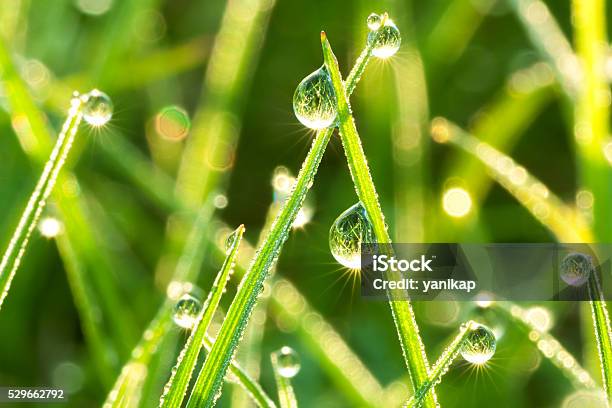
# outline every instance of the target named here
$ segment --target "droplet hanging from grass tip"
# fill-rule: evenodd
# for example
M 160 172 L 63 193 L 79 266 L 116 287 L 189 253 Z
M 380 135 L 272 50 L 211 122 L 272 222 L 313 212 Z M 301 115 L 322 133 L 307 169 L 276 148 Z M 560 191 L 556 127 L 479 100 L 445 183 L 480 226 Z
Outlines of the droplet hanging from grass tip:
M 351 269 L 361 269 L 361 247 L 362 243 L 371 243 L 375 242 L 375 236 L 371 222 L 368 217 L 366 211 L 361 202 L 359 202 L 342 213 L 334 222 L 330 229 L 329 236 L 329 242 L 331 253 L 338 262 L 344 266 Z
M 196 298 L 189 294 L 184 294 L 178 301 L 174 307 L 173 320 L 179 326 L 186 329 L 191 329 L 195 323 L 198 315 L 201 309 L 201 304 Z
M 337 115 L 334 92 L 329 74 L 324 66 L 309 75 L 301 81 L 296 90 L 293 97 L 293 107 L 295 115 L 302 124 L 309 128 L 317 130 L 326 128 L 332 125 Z
M 367 18 L 367 23 L 368 27 L 371 31 L 375 31 L 379 29 L 381 26 L 382 21 L 382 17 L 378 14 L 374 13 L 371 13 Z
M 494 334 L 487 326 L 475 323 L 467 330 L 470 330 L 460 352 L 462 357 L 469 362 L 476 365 L 482 365 L 489 361 L 496 351 L 496 339 Z
M 287 378 L 292 378 L 297 375 L 300 370 L 301 366 L 298 354 L 290 347 L 284 345 L 281 349 L 275 352 L 275 356 L 277 360 L 277 373 L 281 376 Z
M 383 21 L 378 22 L 379 27 L 375 30 L 372 30 L 372 26 L 377 26 L 374 21 L 370 26 L 370 17 L 368 17 L 368 26 L 372 31 L 368 34 L 368 42 L 372 43 L 372 55 L 378 58 L 383 59 L 391 57 L 399 50 L 401 43 L 401 35 L 399 30 L 393 21 L 387 18 L 384 22 L 384 25 L 380 26 Z
M 94 127 L 100 127 L 108 123 L 112 116 L 113 112 L 113 104 L 109 96 L 102 92 L 96 89 L 95 89 L 81 97 L 83 101 L 83 118 L 88 124 Z

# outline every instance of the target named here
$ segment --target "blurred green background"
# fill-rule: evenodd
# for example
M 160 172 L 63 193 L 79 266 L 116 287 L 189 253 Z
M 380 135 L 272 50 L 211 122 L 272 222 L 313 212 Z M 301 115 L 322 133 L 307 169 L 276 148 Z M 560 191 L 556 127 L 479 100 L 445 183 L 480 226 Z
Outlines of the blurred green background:
M 82 238 L 77 220 L 67 220 L 53 200 L 44 213 L 77 226 L 65 230 L 86 273 L 92 280 L 101 306 L 92 310 L 110 352 L 108 378 L 101 377 L 94 352 L 85 339 L 79 305 L 65 271 L 66 248 L 58 253 L 55 242 L 36 233 L 0 315 L 0 386 L 56 386 L 69 390 L 71 407 L 100 406 L 127 356 L 162 301 L 169 276 L 164 254 L 164 230 L 173 205 L 172 193 L 184 146 L 195 133 L 217 132 L 227 145 L 221 171 L 213 170 L 206 199 L 216 198 L 216 217 L 232 227 L 245 223 L 247 241 L 256 244 L 273 199 L 272 174 L 280 164 L 296 174 L 314 136 L 293 117 L 291 98 L 299 81 L 322 64 L 319 30 L 326 30 L 345 76 L 365 43 L 367 14 L 388 11 L 402 33 L 403 46 L 393 59 L 372 61 L 352 98 L 352 107 L 392 237 L 401 242 L 548 242 L 556 237 L 491 178 L 475 160 L 453 146 L 433 144 L 429 136 L 429 120 L 442 115 L 507 153 L 571 206 L 580 190 L 571 105 L 544 53 L 539 52 L 511 1 L 481 0 L 429 1 L 369 1 L 237 0 L 225 1 L 87 0 L 14 0 L 0 3 L 0 32 L 19 72 L 54 130 L 60 129 L 73 90 L 84 92 L 97 87 L 111 96 L 116 110 L 109 125 L 96 131 L 82 127 L 68 163 L 80 185 L 58 184 L 59 193 L 81 197 L 86 206 L 84 213 L 92 235 Z M 291 281 L 358 355 L 383 387 L 391 386 L 408 396 L 408 383 L 388 304 L 361 300 L 357 278 L 336 265 L 327 245 L 329 228 L 336 216 L 357 201 L 340 141 L 335 135 L 322 161 L 312 192 L 313 219 L 293 232 L 279 259 L 278 275 Z M 569 380 L 508 320 L 495 315 L 487 317 L 502 331 L 497 352 L 487 367 L 477 370 L 462 362 L 456 363 L 436 389 L 442 406 L 557 407 L 574 390 Z M 322 366 L 302 337 L 278 318 L 266 319 L 262 348 L 261 383 L 271 396 L 276 394 L 268 353 L 287 343 L 300 353 L 303 368 L 294 381 L 298 401 L 305 407 L 340 407 L 356 405 Z M 41 170 L 16 136 L 21 119 L 13 114 L 5 83 L 0 89 L 0 128 L 3 144 L 0 154 L 0 238 L 4 248 Z M 599 382 L 599 370 L 586 305 L 559 303 L 544 304 L 554 320 L 551 331 Z M 474 304 L 448 301 L 414 304 L 429 359 L 434 362 L 461 322 L 479 312 Z M 450 217 L 442 207 L 443 192 L 450 186 L 474 187 L 479 189 L 467 216 Z M 549 1 L 545 21 L 555 18 L 568 40 L 573 40 L 569 3 Z M 207 290 L 222 259 L 208 250 L 196 285 Z M 219 406 L 238 406 L 240 389 L 227 386 Z M 142 406 L 154 406 L 161 390 L 153 385 Z M 108 325 L 124 326 L 124 337 L 109 335 Z M 208 171 L 195 165 L 189 169 L 191 180 Z M 219 223 L 207 223 L 207 230 L 213 237 Z M 188 338 L 185 330 L 174 329 L 180 341 Z M 581 205 L 587 219 L 592 205 Z M 158 178 L 147 177 L 153 167 Z M 457 178 L 475 174 L 474 180 Z M 146 164 L 144 174 L 136 163 Z

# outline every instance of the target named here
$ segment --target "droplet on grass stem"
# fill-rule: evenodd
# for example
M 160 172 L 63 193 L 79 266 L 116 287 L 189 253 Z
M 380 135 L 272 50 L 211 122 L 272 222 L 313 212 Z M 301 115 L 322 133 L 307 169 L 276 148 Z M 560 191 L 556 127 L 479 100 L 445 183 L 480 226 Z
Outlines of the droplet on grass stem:
M 191 329 L 196 321 L 201 308 L 201 304 L 196 298 L 189 294 L 184 294 L 178 301 L 175 306 L 173 315 L 173 319 L 176 324 L 181 327 L 187 329 Z
M 487 327 L 480 324 L 474 323 L 461 349 L 460 353 L 465 360 L 473 364 L 481 365 L 487 362 L 494 355 L 496 348 L 496 338 L 492 331 Z
M 374 20 L 370 26 L 370 18 L 372 15 L 367 19 L 368 27 L 372 30 L 368 35 L 368 42 L 373 42 L 372 47 L 372 55 L 378 58 L 383 59 L 391 57 L 399 50 L 401 43 L 401 35 L 399 30 L 393 21 L 387 18 L 381 27 L 382 19 L 376 23 Z M 378 28 L 373 30 L 372 27 L 376 26 L 378 23 Z
M 375 31 L 379 29 L 381 25 L 382 21 L 382 20 L 381 16 L 375 13 L 371 13 L 367 18 L 367 23 L 368 27 L 371 31 Z
M 275 354 L 277 361 L 277 371 L 280 376 L 287 378 L 293 378 L 300 370 L 301 366 L 298 354 L 291 348 L 287 346 L 283 346 L 280 350 L 276 351 Z
M 338 262 L 344 266 L 353 269 L 361 269 L 361 243 L 375 243 L 375 236 L 372 225 L 361 202 L 359 202 L 342 213 L 334 222 L 330 229 L 329 238 L 329 242 L 331 253 Z
M 321 67 L 302 80 L 296 89 L 293 98 L 293 107 L 295 115 L 302 124 L 309 128 L 317 130 L 329 127 L 335 120 L 337 113 L 334 92 L 329 75 L 325 67 Z
M 95 89 L 84 95 L 82 97 L 84 103 L 83 108 L 83 118 L 88 124 L 95 127 L 99 127 L 104 125 L 111 119 L 113 111 L 113 105 L 111 100 L 108 95 L 96 89 Z
M 594 267 L 591 256 L 579 253 L 570 253 L 562 261 L 560 267 L 560 275 L 563 281 L 572 286 L 578 287 L 583 285 L 588 279 Z

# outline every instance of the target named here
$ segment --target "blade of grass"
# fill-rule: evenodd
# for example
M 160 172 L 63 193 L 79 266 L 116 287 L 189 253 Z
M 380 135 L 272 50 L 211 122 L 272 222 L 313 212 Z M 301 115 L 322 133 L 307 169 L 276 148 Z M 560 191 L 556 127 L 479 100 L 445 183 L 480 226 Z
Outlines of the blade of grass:
M 588 286 L 592 316 L 600 363 L 603 386 L 609 402 L 612 402 L 612 329 L 608 312 L 599 280 L 594 270 L 590 274 L 588 281 Z
M 325 64 L 331 77 L 331 81 L 335 91 L 338 114 L 338 124 L 339 130 L 350 171 L 358 197 L 363 204 L 370 219 L 378 242 L 390 244 L 391 240 L 389 236 L 373 182 L 371 178 L 365 155 L 351 113 L 346 91 L 343 84 L 337 61 L 325 34 L 321 33 Z M 397 302 L 390 299 L 389 303 L 397 330 L 406 365 L 411 377 L 413 389 L 417 390 L 426 379 L 429 367 L 412 308 L 409 302 Z M 433 388 L 424 402 L 427 407 L 436 406 L 435 395 Z
M 116 373 L 117 365 L 113 358 L 114 351 L 104 334 L 98 318 L 95 313 L 96 309 L 100 310 L 101 306 L 97 303 L 97 298 L 87 280 L 84 279 L 85 269 L 66 234 L 59 234 L 55 239 L 61 257 L 63 261 L 71 291 L 73 295 L 76 308 L 79 314 L 79 319 L 90 354 L 95 363 L 99 377 L 104 386 L 110 386 Z
M 232 240 L 227 251 L 227 256 L 215 280 L 200 314 L 196 322 L 191 330 L 191 334 L 179 356 L 176 364 L 162 394 L 160 401 L 160 407 L 173 407 L 181 405 L 197 362 L 198 356 L 202 347 L 202 343 L 205 337 L 214 314 L 216 312 L 228 279 L 234 267 L 236 255 L 244 232 L 244 226 L 242 225 L 228 237 Z
M 290 378 L 280 375 L 280 368 L 277 353 L 272 353 L 270 357 L 274 373 L 274 376 L 278 391 L 279 400 L 281 408 L 298 408 L 298 404 L 296 398 L 291 382 Z
M 550 10 L 544 2 L 539 0 L 511 0 L 510 3 L 532 42 L 540 53 L 553 67 L 561 87 L 570 100 L 574 99 L 580 87 L 580 66 L 570 44 Z
M 439 143 L 450 143 L 464 150 L 478 159 L 493 174 L 494 178 L 528 210 L 536 219 L 550 230 L 560 242 L 592 242 L 592 234 L 587 223 L 578 212 L 564 203 L 557 197 L 541 182 L 527 172 L 522 166 L 518 165 L 509 157 L 464 131 L 457 126 L 442 118 L 437 118 L 432 121 L 431 133 L 434 140 Z
M 59 173 L 65 162 L 82 118 L 81 106 L 83 102 L 80 98 L 74 98 L 68 116 L 59 135 L 55 145 L 31 196 L 23 212 L 0 263 L 0 309 L 9 291 L 12 280 L 19 266 L 23 256 L 27 248 L 29 239 L 38 222 L 38 221 L 56 183 Z
M 233 358 L 258 296 L 263 288 L 263 283 L 278 257 L 281 249 L 310 188 L 314 182 L 314 178 L 323 154 L 333 132 L 333 127 L 318 132 L 313 142 L 296 180 L 290 196 L 283 205 L 263 243 L 260 247 L 241 283 L 211 351 L 208 356 L 200 372 L 188 403 L 188 407 L 194 407 L 203 404 L 213 405 L 220 394 L 223 379 L 229 364 Z M 355 66 L 347 79 L 347 91 L 352 91 L 364 70 L 371 55 L 371 43 L 369 43 L 359 57 Z
M 606 33 L 606 13 L 604 0 L 593 0 L 579 1 L 573 0 L 571 4 L 576 46 L 582 72 L 580 89 L 577 96 L 575 110 L 574 127 L 581 187 L 591 191 L 594 197 L 593 206 L 593 227 L 597 239 L 608 243 L 612 238 L 610 209 L 612 205 L 612 188 L 610 182 L 612 175 L 612 167 L 605 158 L 604 147 L 609 140 L 610 101 L 611 97 L 609 85 L 605 73 L 606 60 L 608 51 Z
M 527 310 L 515 303 L 507 301 L 494 301 L 490 306 L 494 310 L 498 311 L 515 323 L 522 331 L 526 332 L 528 338 L 537 348 L 539 352 L 561 370 L 576 388 L 596 388 L 596 383 L 590 375 L 571 354 L 555 337 L 535 326 L 529 318 Z
M 406 403 L 404 406 L 412 408 L 421 406 L 425 397 L 432 387 L 441 382 L 442 377 L 449 369 L 451 365 L 461 350 L 462 347 L 469 334 L 471 329 L 475 322 L 469 321 L 461 325 L 459 332 L 456 336 L 446 348 L 431 369 L 428 378 L 424 383 Z
M 253 73 L 265 35 L 270 15 L 276 0 L 236 0 L 227 2 L 220 28 L 215 38 L 204 79 L 204 85 L 200 99 L 200 104 L 195 113 L 189 138 L 187 138 L 176 180 L 176 193 L 186 205 L 187 212 L 174 214 L 173 221 L 167 227 L 163 253 L 156 271 L 156 281 L 163 287 L 167 283 L 172 266 L 179 257 L 189 232 L 193 214 L 213 191 L 223 189 L 222 183 L 226 175 L 233 165 L 233 159 L 239 136 L 241 106 Z
M 109 278 L 116 269 L 111 263 L 111 257 L 106 255 L 105 246 L 99 245 L 101 240 L 92 229 L 95 221 L 86 215 L 86 206 L 79 194 L 80 186 L 66 169 L 58 174 L 57 185 L 62 188 L 52 193 L 65 224 L 66 233 L 79 258 L 86 261 L 87 268 L 91 270 L 91 278 L 97 278 L 94 282 L 100 296 L 100 303 L 105 306 L 103 314 L 111 323 L 111 330 L 114 334 L 113 343 L 120 354 L 131 349 L 135 324 L 131 317 L 130 308 L 124 307 L 113 283 Z M 19 76 L 4 42 L 0 40 L 0 67 L 4 84 L 10 91 L 7 96 L 11 109 L 11 117 L 18 140 L 32 162 L 42 169 L 52 149 L 52 136 L 46 125 L 45 116 L 37 107 L 23 80 Z

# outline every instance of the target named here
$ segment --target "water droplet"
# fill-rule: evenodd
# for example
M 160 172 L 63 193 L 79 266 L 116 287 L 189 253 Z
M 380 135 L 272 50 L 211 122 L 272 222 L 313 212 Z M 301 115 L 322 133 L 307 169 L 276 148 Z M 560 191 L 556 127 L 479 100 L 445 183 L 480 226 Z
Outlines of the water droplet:
M 382 20 L 381 16 L 375 13 L 371 13 L 367 18 L 367 23 L 368 27 L 371 31 L 375 31 L 379 29 L 381 25 Z
M 293 106 L 294 112 L 299 121 L 310 129 L 321 129 L 331 126 L 337 115 L 334 92 L 329 75 L 325 67 L 321 67 L 302 80 L 296 89 L 293 98 Z
M 365 209 L 360 201 L 342 213 L 334 222 L 330 229 L 329 238 L 329 242 L 331 253 L 338 262 L 344 266 L 353 269 L 360 269 L 361 265 L 361 243 L 375 243 L 375 237 L 372 226 Z
M 92 126 L 97 127 L 103 126 L 111 119 L 113 111 L 113 105 L 111 100 L 108 95 L 96 89 L 95 89 L 84 96 L 83 117 L 86 122 Z
M 487 362 L 494 355 L 496 348 L 496 339 L 494 333 L 487 327 L 476 323 L 471 329 L 465 342 L 461 350 L 461 354 L 464 359 L 473 364 L 481 365 Z
M 234 230 L 226 239 L 225 244 L 226 254 L 229 255 L 229 253 L 237 238 L 238 234 L 238 230 Z
M 195 323 L 199 312 L 200 312 L 201 306 L 200 302 L 196 298 L 189 294 L 184 294 L 178 301 L 175 306 L 174 310 L 173 319 L 176 324 L 182 328 L 191 329 Z
M 401 37 L 400 32 L 392 20 L 388 19 L 385 22 L 384 26 L 375 31 L 371 31 L 368 36 L 368 42 L 374 42 L 372 51 L 372 55 L 379 58 L 384 59 L 391 57 L 398 51 L 401 44 Z
M 40 222 L 39 226 L 39 230 L 42 236 L 46 238 L 53 238 L 60 234 L 63 230 L 63 226 L 61 222 L 57 219 L 53 217 L 44 217 Z
M 562 261 L 560 267 L 560 274 L 563 281 L 572 286 L 582 286 L 588 279 L 591 272 L 594 268 L 592 260 L 590 256 L 579 253 L 570 253 Z
M 300 370 L 301 366 L 298 354 L 291 348 L 287 346 L 283 346 L 281 349 L 275 352 L 276 357 L 277 361 L 277 371 L 280 376 L 287 378 L 291 378 L 295 376 Z

